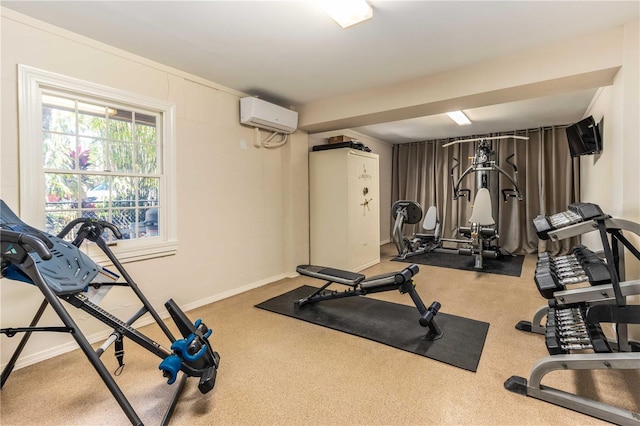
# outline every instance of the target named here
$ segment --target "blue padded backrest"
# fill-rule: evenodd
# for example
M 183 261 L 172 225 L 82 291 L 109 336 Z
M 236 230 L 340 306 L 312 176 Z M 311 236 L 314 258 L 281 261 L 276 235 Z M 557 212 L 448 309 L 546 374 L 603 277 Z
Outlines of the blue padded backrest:
M 44 260 L 33 250 L 29 255 L 35 263 L 36 268 L 48 286 L 58 294 L 74 293 L 81 291 L 91 282 L 98 272 L 98 267 L 91 259 L 72 244 L 62 239 L 38 230 L 26 224 L 8 207 L 4 201 L 0 199 L 0 226 L 5 229 L 34 236 L 42 240 L 52 242 L 47 246 L 52 255 L 52 259 Z M 34 282 L 33 272 L 19 264 L 13 265 Z

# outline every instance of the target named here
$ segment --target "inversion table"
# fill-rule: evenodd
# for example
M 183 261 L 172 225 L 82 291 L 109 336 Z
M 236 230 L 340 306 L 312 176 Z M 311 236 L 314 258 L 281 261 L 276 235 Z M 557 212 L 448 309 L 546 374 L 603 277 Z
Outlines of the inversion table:
M 199 377 L 198 389 L 204 395 L 214 388 L 220 355 L 212 349 L 208 339 L 213 332 L 199 319 L 193 324 L 171 298 L 164 304 L 183 337 L 176 339 L 150 303 L 120 263 L 101 236 L 107 229 L 117 238 L 123 237 L 117 227 L 110 223 L 100 220 L 81 218 L 72 221 L 57 236 L 49 235 L 26 224 L 18 218 L 4 202 L 0 199 L 0 237 L 2 277 L 34 284 L 45 296 L 29 327 L 3 328 L 0 332 L 10 337 L 20 333 L 25 333 L 2 373 L 0 386 L 4 386 L 32 332 L 68 332 L 76 341 L 132 424 L 139 425 L 143 423 L 99 357 L 113 344 L 120 371 L 123 366 L 123 339 L 128 338 L 163 360 L 158 367 L 171 385 L 175 382 L 179 372 L 183 373 L 162 422 L 167 425 L 188 377 Z M 122 286 L 131 288 L 143 306 L 128 320 L 124 321 L 104 310 L 91 300 L 87 290 L 105 286 Z M 113 332 L 100 348 L 94 350 L 83 333 L 60 301 L 62 300 L 87 313 L 112 328 Z M 166 348 L 133 328 L 132 324 L 146 313 L 150 314 L 169 340 L 170 349 Z M 120 274 L 99 266 L 78 248 L 86 240 L 94 242 L 106 255 Z M 48 305 L 52 307 L 65 326 L 43 327 L 37 324 Z M 73 242 L 63 240 L 74 228 L 78 228 Z

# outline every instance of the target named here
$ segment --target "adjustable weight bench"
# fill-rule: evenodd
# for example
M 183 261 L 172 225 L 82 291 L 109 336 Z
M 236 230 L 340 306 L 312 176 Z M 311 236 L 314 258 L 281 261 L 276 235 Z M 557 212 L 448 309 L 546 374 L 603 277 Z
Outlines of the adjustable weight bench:
M 199 391 L 204 395 L 214 388 L 220 357 L 212 348 L 208 339 L 213 332 L 200 319 L 193 324 L 171 298 L 164 304 L 183 338 L 177 340 L 107 245 L 102 236 L 103 232 L 110 231 L 118 238 L 123 237 L 117 227 L 105 221 L 83 218 L 75 219 L 65 227 L 58 236 L 49 235 L 22 222 L 1 199 L 0 202 L 0 246 L 2 277 L 35 285 L 45 296 L 29 327 L 1 328 L 0 333 L 12 337 L 19 333 L 25 333 L 2 372 L 0 387 L 4 386 L 29 338 L 33 332 L 61 332 L 71 334 L 133 425 L 142 425 L 141 420 L 99 357 L 113 344 L 118 365 L 118 371 L 122 371 L 124 351 L 123 340 L 127 338 L 162 359 L 158 367 L 171 385 L 175 382 L 179 372 L 183 373 L 162 423 L 168 423 L 188 377 L 199 377 Z M 125 322 L 99 307 L 90 294 L 90 289 L 97 289 L 103 286 L 121 286 L 131 288 L 143 306 Z M 112 328 L 113 332 L 100 348 L 94 349 L 64 306 L 62 300 L 85 312 Z M 170 347 L 166 348 L 137 330 L 131 325 L 148 312 L 167 337 Z M 98 265 L 78 248 L 86 240 L 94 242 L 108 257 L 119 273 L 111 271 Z M 37 326 L 45 310 L 50 304 L 64 326 Z M 75 240 L 71 242 L 62 239 L 78 226 Z
M 296 307 L 300 308 L 305 305 L 327 300 L 364 295 L 394 290 L 409 294 L 420 314 L 419 322 L 421 326 L 430 328 L 425 339 L 430 340 L 437 340 L 444 334 L 437 323 L 435 318 L 441 306 L 440 302 L 434 301 L 427 309 L 417 292 L 412 278 L 420 271 L 416 264 L 412 264 L 401 271 L 379 275 L 368 278 L 364 275 L 343 270 L 315 265 L 301 265 L 296 268 L 297 272 L 306 276 L 327 281 L 323 286 L 308 296 L 295 302 Z M 340 284 L 351 287 L 343 291 L 329 290 L 326 288 L 334 283 Z

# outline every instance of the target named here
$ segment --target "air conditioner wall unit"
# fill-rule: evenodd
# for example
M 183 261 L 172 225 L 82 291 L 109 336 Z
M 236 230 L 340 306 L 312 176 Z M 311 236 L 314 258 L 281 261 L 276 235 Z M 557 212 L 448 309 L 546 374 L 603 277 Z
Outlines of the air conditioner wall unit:
M 298 112 L 282 107 L 254 97 L 245 97 L 240 99 L 240 122 L 243 124 L 285 134 L 293 133 L 297 129 L 298 117 Z

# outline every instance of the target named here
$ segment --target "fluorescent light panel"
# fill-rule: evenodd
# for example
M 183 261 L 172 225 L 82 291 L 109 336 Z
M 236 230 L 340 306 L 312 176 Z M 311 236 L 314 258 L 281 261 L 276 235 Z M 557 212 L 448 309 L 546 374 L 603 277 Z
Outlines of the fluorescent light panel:
M 372 16 L 372 7 L 364 0 L 322 0 L 322 7 L 343 29 L 371 18 Z
M 461 111 L 453 111 L 451 112 L 447 112 L 446 114 L 459 125 L 469 125 L 472 123 L 471 122 L 465 114 Z

